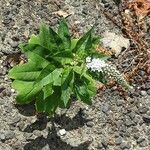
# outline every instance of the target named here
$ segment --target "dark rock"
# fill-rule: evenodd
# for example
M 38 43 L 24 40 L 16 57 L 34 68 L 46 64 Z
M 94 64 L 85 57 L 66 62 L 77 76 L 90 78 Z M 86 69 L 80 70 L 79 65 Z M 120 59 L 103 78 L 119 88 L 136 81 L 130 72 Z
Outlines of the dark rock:
M 147 92 L 148 95 L 150 95 L 150 88 Z
M 150 123 L 150 116 L 146 115 L 144 115 L 143 118 L 144 123 Z
M 146 138 L 141 137 L 140 136 L 137 140 L 137 142 L 138 144 L 146 140 L 144 139 Z

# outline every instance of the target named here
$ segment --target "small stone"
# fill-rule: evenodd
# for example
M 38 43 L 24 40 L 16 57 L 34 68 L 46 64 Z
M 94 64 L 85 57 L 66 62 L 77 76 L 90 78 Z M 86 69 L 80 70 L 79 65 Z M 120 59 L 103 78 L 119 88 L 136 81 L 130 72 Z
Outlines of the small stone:
M 150 123 L 150 116 L 146 115 L 144 115 L 143 118 L 144 123 Z
M 146 96 L 147 94 L 147 92 L 142 90 L 140 93 L 142 96 Z
M 150 109 L 148 107 L 144 106 L 140 106 L 139 108 L 139 112 L 143 114 L 144 114 Z
M 62 136 L 66 134 L 66 130 L 65 129 L 61 129 L 60 131 L 59 129 L 59 134 Z
M 118 98 L 116 102 L 117 106 L 120 106 L 124 104 L 124 100 L 120 100 Z
M 123 138 L 119 137 L 115 139 L 115 143 L 116 145 L 120 145 L 122 143 L 122 139 Z
M 85 124 L 89 127 L 93 127 L 94 126 L 94 122 L 90 121 Z
M 146 147 L 148 145 L 146 141 L 147 140 L 144 141 L 140 143 L 139 144 L 140 147 Z
M 144 76 L 146 74 L 145 71 L 141 70 L 140 70 L 139 74 L 142 76 Z
M 102 111 L 105 113 L 109 113 L 107 112 L 111 109 L 110 108 L 108 104 L 104 104 L 106 105 L 102 106 Z
M 98 146 L 99 149 L 102 149 L 103 147 L 102 143 L 99 143 Z
M 129 117 L 133 120 L 135 116 L 135 114 L 136 113 L 132 112 L 130 114 L 129 112 Z
M 22 119 L 20 118 L 22 117 L 18 116 L 16 117 L 12 120 L 11 124 L 16 124 Z
M 7 140 L 10 139 L 12 139 L 15 135 L 15 133 L 11 131 L 7 131 L 5 134 Z
M 15 91 L 15 89 L 11 89 L 11 92 L 14 93 Z
M 137 141 L 138 144 L 144 141 L 146 139 L 142 137 L 139 137 Z
M 132 136 L 137 140 L 140 136 L 140 133 L 136 133 Z
M 125 122 L 125 124 L 128 128 L 129 127 L 133 125 L 133 121 L 129 119 L 128 118 Z
M 106 148 L 108 144 L 106 140 L 102 139 L 101 144 L 104 145 L 102 146 Z
M 148 90 L 150 89 L 150 81 L 148 82 L 146 82 L 145 85 L 145 89 Z
M 4 133 L 0 133 L 0 140 L 5 140 L 5 134 Z
M 24 133 L 24 138 L 25 136 L 26 140 L 32 140 L 33 139 L 32 134 L 33 133 Z
M 16 48 L 18 46 L 18 42 L 14 41 L 9 44 L 13 47 L 11 48 Z
M 121 142 L 120 148 L 124 150 L 125 149 L 130 149 L 131 147 L 130 143 L 127 143 L 123 142 L 122 144 Z
M 136 115 L 133 120 L 134 123 L 137 124 L 138 124 L 141 118 L 140 116 Z

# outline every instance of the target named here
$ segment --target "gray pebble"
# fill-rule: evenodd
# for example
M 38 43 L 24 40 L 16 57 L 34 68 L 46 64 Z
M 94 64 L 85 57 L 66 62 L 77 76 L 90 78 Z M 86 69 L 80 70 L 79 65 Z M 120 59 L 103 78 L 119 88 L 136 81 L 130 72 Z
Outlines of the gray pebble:
M 102 106 L 102 111 L 107 114 L 110 109 L 110 106 L 107 104 L 106 104 Z
M 130 149 L 131 147 L 130 143 L 127 143 L 123 142 L 122 144 L 121 142 L 120 148 L 124 150 L 126 149 Z
M 102 147 L 107 147 L 108 146 L 108 142 L 104 139 L 102 139 L 101 144 L 104 146 Z
M 11 131 L 7 131 L 6 130 L 5 135 L 6 139 L 5 137 L 6 140 L 14 138 L 15 134 L 15 133 Z
M 148 145 L 146 141 L 147 140 L 144 141 L 140 143 L 139 144 L 140 147 L 146 147 Z
M 145 85 L 145 89 L 148 90 L 150 89 L 150 81 L 148 82 L 146 82 Z
M 136 140 L 140 137 L 140 133 L 134 133 L 134 136 L 133 136 Z
M 116 104 L 118 106 L 120 106 L 124 104 L 124 100 L 117 99 Z
M 143 96 L 146 96 L 147 94 L 147 92 L 143 90 L 139 93 Z
M 132 126 L 134 124 L 132 120 L 131 119 L 127 119 L 125 122 L 125 125 L 128 127 Z
M 24 138 L 25 136 L 26 140 L 32 140 L 33 139 L 32 134 L 33 133 L 24 133 Z
M 138 144 L 146 140 L 144 139 L 146 138 L 141 137 L 139 137 L 137 141 Z
M 93 127 L 94 126 L 94 122 L 90 121 L 85 124 L 89 127 Z
M 15 125 L 16 124 L 22 119 L 20 118 L 22 117 L 19 116 L 15 117 L 13 120 L 12 118 L 11 124 Z
M 129 115 L 129 117 L 133 120 L 135 116 L 135 113 L 134 112 L 130 112 Z
M 5 134 L 4 133 L 0 133 L 0 140 L 5 140 Z
M 149 109 L 148 107 L 144 106 L 140 106 L 139 108 L 139 112 L 143 114 L 147 112 Z
M 115 143 L 116 145 L 120 145 L 122 142 L 122 137 L 119 137 L 115 139 Z
M 99 149 L 102 149 L 103 147 L 102 143 L 99 143 L 98 146 Z
M 18 46 L 18 42 L 14 41 L 12 42 L 10 42 L 10 44 L 12 48 L 16 48 Z

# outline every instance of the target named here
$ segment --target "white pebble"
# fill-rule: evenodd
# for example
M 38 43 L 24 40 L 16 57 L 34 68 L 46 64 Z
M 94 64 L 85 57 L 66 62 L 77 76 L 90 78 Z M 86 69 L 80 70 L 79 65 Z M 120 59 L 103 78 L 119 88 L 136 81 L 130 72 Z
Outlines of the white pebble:
M 59 129 L 59 134 L 62 136 L 66 134 L 66 130 L 65 129 L 61 129 L 60 131 Z
M 11 89 L 11 92 L 14 93 L 15 91 L 15 89 Z

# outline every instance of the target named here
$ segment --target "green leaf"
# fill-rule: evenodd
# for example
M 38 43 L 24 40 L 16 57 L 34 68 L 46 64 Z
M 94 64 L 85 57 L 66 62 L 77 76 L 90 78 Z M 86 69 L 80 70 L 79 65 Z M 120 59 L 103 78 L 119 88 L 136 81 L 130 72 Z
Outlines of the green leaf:
M 51 84 L 49 84 L 43 87 L 44 97 L 43 98 L 45 99 L 51 95 L 52 95 L 54 91 L 53 92 L 53 87 L 52 86 L 54 85 Z
M 72 68 L 65 68 L 62 75 L 61 85 L 62 83 L 61 88 L 62 94 L 61 95 L 61 99 L 64 103 L 65 107 L 66 107 L 70 99 L 70 97 L 72 93 L 73 83 L 74 81 L 73 76 L 73 72 Z
M 30 82 L 24 81 L 16 80 L 12 83 L 12 87 L 18 91 L 18 96 L 17 94 L 16 100 L 18 103 L 23 104 L 28 103 L 34 100 L 35 96 L 42 88 L 42 87 L 38 85 L 39 84 L 34 85 L 34 82 Z
M 35 66 L 37 65 L 34 63 L 25 63 L 27 64 L 19 65 L 16 66 L 10 70 L 8 75 L 9 75 L 10 78 L 20 80 L 29 81 L 33 81 L 37 79 L 40 74 L 40 71 L 41 69 Z
M 39 84 L 42 86 L 44 86 L 48 84 L 53 83 L 54 86 L 61 86 L 61 76 L 63 69 L 62 68 L 58 68 L 56 69 L 52 72 L 50 73 L 45 77 L 39 81 Z
M 85 103 L 89 105 L 91 105 L 92 104 L 90 95 L 88 90 L 87 89 L 86 85 L 79 85 L 81 86 L 78 85 L 76 86 L 75 87 L 75 91 L 78 98 Z
M 43 91 L 42 91 L 38 93 L 36 97 L 35 105 L 37 113 L 38 112 L 44 112 L 45 108 L 45 102 L 44 104 L 43 93 L 44 95 Z
M 63 65 L 72 63 L 73 55 L 70 51 L 61 51 L 63 52 L 59 52 L 51 56 L 48 57 L 50 58 L 61 63 Z
M 50 34 L 49 27 L 47 25 L 43 24 L 41 24 L 40 29 L 39 38 L 40 42 L 40 46 L 41 45 L 46 48 L 50 50 L 52 49 L 52 45 L 53 43 L 51 39 L 52 39 L 52 35 Z
M 85 45 L 85 43 L 89 37 L 89 36 L 91 33 L 93 29 L 94 28 L 91 29 L 82 37 L 78 40 L 74 49 L 73 48 L 73 52 L 75 52 L 79 50 L 84 43 Z
M 59 87 L 54 87 L 54 93 L 48 97 L 45 101 L 45 112 L 48 112 L 49 114 L 53 114 L 59 105 L 60 101 L 60 98 L 61 92 Z
M 72 39 L 71 42 L 71 50 L 72 52 L 75 47 L 79 39 Z
M 38 112 L 44 112 L 49 113 L 49 115 L 53 114 L 59 105 L 60 97 L 60 88 L 56 87 L 54 87 L 54 92 L 45 99 L 43 98 L 44 96 L 41 92 L 36 99 L 36 108 Z
M 33 34 L 32 34 L 29 40 L 29 44 L 35 44 L 40 45 L 40 38 L 37 36 Z
M 48 61 L 39 55 L 33 52 L 29 52 L 31 51 L 27 52 L 28 60 L 29 62 L 33 62 L 36 63 L 37 67 L 40 68 L 44 68 L 50 63 Z
M 50 34 L 52 38 L 53 42 L 56 46 L 57 51 L 61 51 L 65 49 L 64 46 L 63 41 L 62 40 L 56 32 L 51 28 L 49 28 Z
M 70 49 L 71 45 L 71 36 L 70 35 L 68 26 L 65 20 L 66 19 L 62 19 L 62 21 L 60 23 L 58 30 L 58 34 L 63 41 L 65 48 L 66 49 Z

